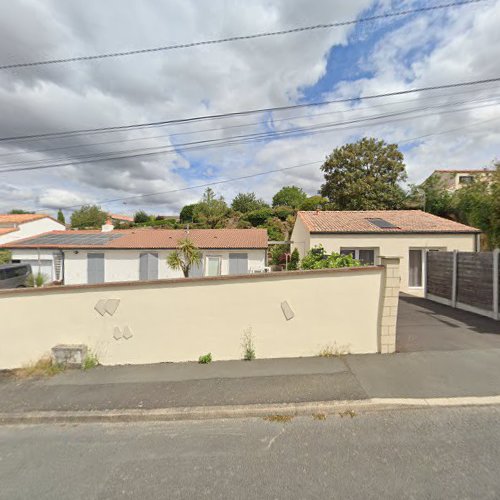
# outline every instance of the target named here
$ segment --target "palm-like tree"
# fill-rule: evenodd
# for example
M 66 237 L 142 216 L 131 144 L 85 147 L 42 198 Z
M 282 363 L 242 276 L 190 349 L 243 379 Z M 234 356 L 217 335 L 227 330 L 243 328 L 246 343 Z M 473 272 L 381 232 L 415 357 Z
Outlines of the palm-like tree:
M 167 258 L 167 265 L 174 270 L 182 270 L 184 277 L 189 277 L 189 271 L 191 267 L 200 263 L 202 259 L 202 252 L 195 246 L 193 242 L 186 237 L 178 241 L 178 249 L 170 253 Z

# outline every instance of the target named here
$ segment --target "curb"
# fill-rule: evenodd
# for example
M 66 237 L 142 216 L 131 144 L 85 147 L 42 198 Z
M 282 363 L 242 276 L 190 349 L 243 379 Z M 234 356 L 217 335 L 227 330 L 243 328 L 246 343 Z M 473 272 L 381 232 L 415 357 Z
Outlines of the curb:
M 161 409 L 134 409 L 112 410 L 78 411 L 42 411 L 11 413 L 0 413 L 0 425 L 23 424 L 62 423 L 102 423 L 164 421 L 197 420 L 262 417 L 273 415 L 300 416 L 310 416 L 317 413 L 330 414 L 351 410 L 370 412 L 400 409 L 413 409 L 437 407 L 462 407 L 500 405 L 500 395 L 495 396 L 477 397 L 427 398 L 377 398 L 362 400 L 326 401 L 320 402 L 267 404 L 232 405 L 224 406 L 167 408 Z

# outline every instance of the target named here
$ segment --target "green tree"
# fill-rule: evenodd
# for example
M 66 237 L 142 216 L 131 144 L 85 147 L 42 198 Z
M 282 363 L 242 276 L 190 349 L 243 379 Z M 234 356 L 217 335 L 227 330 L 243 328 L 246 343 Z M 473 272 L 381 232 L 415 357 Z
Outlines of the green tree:
M 273 207 L 282 206 L 288 206 L 294 209 L 299 209 L 304 201 L 307 199 L 307 194 L 300 187 L 294 186 L 285 186 L 278 191 L 273 197 L 272 202 Z
M 181 209 L 179 217 L 180 222 L 185 224 L 186 223 L 192 223 L 193 221 L 196 204 L 188 204 L 190 205 L 186 205 Z
M 295 248 L 292 253 L 288 265 L 288 270 L 297 270 L 299 266 L 300 262 L 300 256 L 297 248 Z
M 325 210 L 328 203 L 328 199 L 319 195 L 315 195 L 309 197 L 301 204 L 300 209 L 306 211 Z
M 452 198 L 452 194 L 446 189 L 442 180 L 435 176 L 431 176 L 419 186 L 411 185 L 405 204 L 408 208 L 416 209 L 420 209 L 435 215 L 449 218 L 453 216 Z
M 57 215 L 57 219 L 61 224 L 65 224 L 65 218 L 64 214 L 61 209 L 59 209 Z
M 22 209 L 13 209 L 8 213 L 13 215 L 16 214 L 32 214 L 35 212 L 26 211 Z
M 305 255 L 300 264 L 301 269 L 308 270 L 329 268 L 352 267 L 356 267 L 361 266 L 361 262 L 355 259 L 350 255 L 343 255 L 333 252 L 329 255 L 321 245 L 320 245 L 309 250 L 309 252 Z
M 268 204 L 262 199 L 257 199 L 255 193 L 252 192 L 248 193 L 240 193 L 235 196 L 231 204 L 231 207 L 234 211 L 242 213 L 246 213 L 263 208 L 268 208 Z
M 275 245 L 271 248 L 270 252 L 271 258 L 271 264 L 276 265 L 285 264 L 286 258 L 286 254 L 289 250 L 289 245 L 283 244 L 278 244 L 280 245 Z
M 186 238 L 179 240 L 177 249 L 170 253 L 167 258 L 167 265 L 174 270 L 181 270 L 185 278 L 189 277 L 189 272 L 192 267 L 199 264 L 202 259 L 202 253 L 189 238 Z
M 150 221 L 150 217 L 144 210 L 140 210 L 136 212 L 134 216 L 134 222 L 138 224 L 142 224 L 146 223 Z
M 406 196 L 400 185 L 406 178 L 406 171 L 403 155 L 398 149 L 397 144 L 388 144 L 383 141 L 372 138 L 364 138 L 355 143 L 347 144 L 334 150 L 327 158 L 321 169 L 324 173 L 325 182 L 321 187 L 320 194 L 329 199 L 333 209 L 346 210 L 400 209 Z
M 99 206 L 95 205 L 84 205 L 79 209 L 74 211 L 71 216 L 71 227 L 76 229 L 95 228 L 99 228 L 106 222 L 108 215 Z
M 229 209 L 222 196 L 217 198 L 214 192 L 211 188 L 207 188 L 201 201 L 194 207 L 193 219 L 195 222 L 199 222 L 211 228 L 215 228 L 221 225 L 228 213 Z
M 243 219 L 248 221 L 253 225 L 251 226 L 257 227 L 265 224 L 273 215 L 273 210 L 270 208 L 260 208 L 262 209 L 255 210 L 244 214 Z
M 8 250 L 0 250 L 0 265 L 9 263 L 11 261 L 12 255 L 10 251 Z
M 454 193 L 452 203 L 454 210 L 459 221 L 482 230 L 486 237 L 486 245 L 488 249 L 493 249 L 500 246 L 500 210 L 498 196 L 500 189 L 499 185 L 500 179 L 500 166 L 498 164 L 491 180 L 477 180 L 471 184 L 461 188 Z

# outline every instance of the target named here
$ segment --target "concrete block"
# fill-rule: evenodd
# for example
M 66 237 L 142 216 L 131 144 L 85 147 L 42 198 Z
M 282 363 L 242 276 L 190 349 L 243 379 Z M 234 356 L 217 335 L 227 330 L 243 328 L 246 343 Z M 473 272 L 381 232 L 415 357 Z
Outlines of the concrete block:
M 398 305 L 398 297 L 385 297 L 384 300 L 384 307 L 397 307 Z
M 399 288 L 400 282 L 400 278 L 398 277 L 387 277 L 386 280 L 386 287 L 390 287 Z
M 84 360 L 87 354 L 88 350 L 87 346 L 82 344 L 76 345 L 59 344 L 52 348 L 52 358 L 55 363 L 64 365 L 64 366 L 72 368 L 81 368 Z

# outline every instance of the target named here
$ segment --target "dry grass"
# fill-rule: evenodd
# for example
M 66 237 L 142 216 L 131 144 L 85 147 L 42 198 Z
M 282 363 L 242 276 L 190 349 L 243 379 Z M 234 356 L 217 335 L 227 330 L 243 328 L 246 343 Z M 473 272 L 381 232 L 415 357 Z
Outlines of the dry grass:
M 358 414 L 354 411 L 349 409 L 350 410 L 346 410 L 338 413 L 341 418 L 348 417 L 348 416 L 352 418 L 356 416 Z
M 54 363 L 50 357 L 43 357 L 37 361 L 23 366 L 23 367 L 13 370 L 13 375 L 19 378 L 37 378 L 48 377 L 53 376 L 65 370 L 65 368 L 63 365 Z
M 314 420 L 317 420 L 322 421 L 326 420 L 326 414 L 322 413 L 313 413 L 312 416 Z
M 349 354 L 349 346 L 345 345 L 346 346 L 340 346 L 335 343 L 326 345 L 319 351 L 318 356 L 321 357 L 340 357 Z
M 275 414 L 277 415 L 270 415 L 262 418 L 265 420 L 270 422 L 283 423 L 289 423 L 294 417 L 291 415 L 281 415 Z

